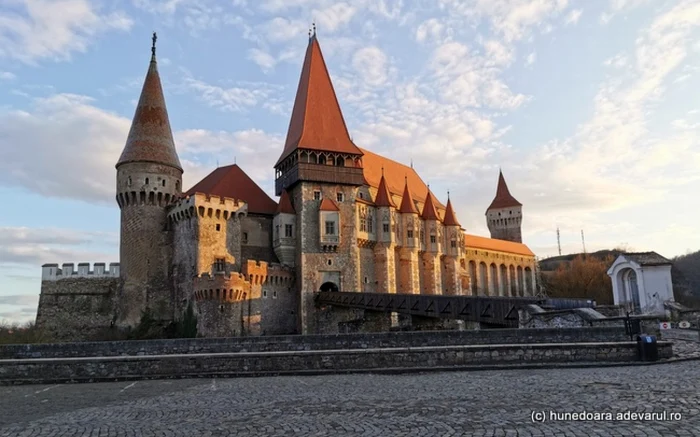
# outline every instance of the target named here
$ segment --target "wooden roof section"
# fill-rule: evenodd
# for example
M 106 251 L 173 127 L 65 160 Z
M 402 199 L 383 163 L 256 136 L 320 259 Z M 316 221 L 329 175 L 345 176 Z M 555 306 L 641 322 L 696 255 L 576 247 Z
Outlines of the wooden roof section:
M 276 214 L 282 213 L 291 214 L 296 214 L 296 212 L 292 205 L 291 200 L 287 191 L 288 190 L 282 190 L 282 192 L 276 212 Z
M 177 155 L 170 125 L 161 83 L 159 76 L 155 54 L 155 41 L 152 50 L 152 56 L 132 122 L 125 146 L 117 163 L 116 167 L 129 162 L 151 162 L 170 166 L 182 170 L 181 164 Z
M 511 207 L 522 206 L 522 204 L 513 197 L 509 191 L 508 187 L 504 178 L 502 171 L 499 171 L 499 176 L 496 195 L 490 206 L 489 205 L 488 210 L 492 209 L 505 208 Z
M 318 42 L 315 34 L 309 40 L 285 143 L 284 149 L 275 166 L 279 164 L 296 149 L 306 149 L 358 155 L 362 155 L 361 150 L 355 145 L 351 139 Z
M 201 193 L 242 200 L 248 204 L 248 212 L 257 214 L 274 215 L 278 208 L 277 203 L 244 172 L 237 164 L 217 168 L 189 190 L 185 195 L 191 195 L 198 192 Z
M 534 253 L 524 244 L 503 240 L 488 238 L 464 233 L 465 245 L 467 249 L 481 249 L 527 256 L 534 256 Z

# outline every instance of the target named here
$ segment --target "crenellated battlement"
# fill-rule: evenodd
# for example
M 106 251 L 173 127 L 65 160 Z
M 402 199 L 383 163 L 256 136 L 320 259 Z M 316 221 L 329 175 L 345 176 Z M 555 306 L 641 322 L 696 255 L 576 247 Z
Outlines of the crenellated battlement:
M 270 264 L 267 270 L 267 274 L 266 285 L 272 286 L 276 286 L 291 287 L 295 282 L 295 274 L 294 269 L 289 267 L 278 264 Z
M 154 206 L 165 207 L 170 205 L 177 201 L 177 196 L 168 193 L 148 191 L 141 190 L 143 191 L 129 191 L 121 192 L 116 195 L 116 200 L 120 208 L 123 208 L 131 206 L 147 205 Z
M 194 279 L 194 296 L 196 301 L 214 300 L 224 302 L 238 302 L 246 299 L 249 295 L 249 289 L 250 285 L 242 274 L 234 272 L 228 274 L 221 272 L 212 276 L 207 273 L 200 275 Z
M 253 285 L 260 285 L 264 284 L 267 279 L 268 273 L 268 263 L 263 261 L 247 260 L 247 262 L 243 264 L 242 268 L 242 272 L 246 279 Z
M 112 277 L 117 278 L 120 276 L 120 263 L 110 263 L 107 267 L 105 263 L 94 263 L 93 271 L 90 268 L 90 263 L 78 263 L 76 270 L 74 263 L 63 263 L 61 267 L 57 264 L 46 264 L 42 265 L 42 281 L 53 281 L 70 278 L 108 278 Z
M 194 194 L 180 199 L 169 212 L 168 219 L 174 222 L 190 219 L 194 217 L 211 218 L 227 220 L 241 214 L 246 215 L 248 210 L 248 204 L 241 200 L 199 193 Z

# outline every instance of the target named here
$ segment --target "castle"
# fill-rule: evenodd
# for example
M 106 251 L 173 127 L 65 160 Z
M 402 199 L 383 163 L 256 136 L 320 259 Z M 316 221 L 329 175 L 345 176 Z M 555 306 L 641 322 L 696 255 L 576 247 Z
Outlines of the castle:
M 105 326 L 135 327 L 146 309 L 159 321 L 179 320 L 190 304 L 198 318 L 198 331 L 202 337 L 317 333 L 312 295 L 319 291 L 348 291 L 466 295 L 526 296 L 534 294 L 534 255 L 521 241 L 522 206 L 510 193 L 502 173 L 499 175 L 495 198 L 485 213 L 491 238 L 467 234 L 458 221 L 449 196 L 446 205 L 440 202 L 413 168 L 356 146 L 349 135 L 316 35 L 310 36 L 284 147 L 274 167 L 276 203 L 237 165 L 220 167 L 185 192 L 182 186 L 183 171 L 174 143 L 156 62 L 155 33 L 151 59 L 123 152 L 116 163 L 116 201 L 121 211 L 120 263 L 90 264 L 44 264 L 36 324 L 58 340 L 87 340 Z

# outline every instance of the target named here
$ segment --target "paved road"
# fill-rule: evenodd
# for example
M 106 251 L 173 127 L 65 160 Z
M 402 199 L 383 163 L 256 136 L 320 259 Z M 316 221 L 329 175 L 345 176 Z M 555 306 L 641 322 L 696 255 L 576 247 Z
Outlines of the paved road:
M 338 375 L 334 376 L 147 381 L 91 384 L 0 387 L 0 436 L 290 436 L 294 435 L 341 436 L 345 435 L 386 436 L 450 436 L 455 435 L 502 436 L 700 436 L 700 362 L 689 362 L 642 367 L 435 373 L 394 376 L 386 375 Z M 555 421 L 546 416 L 544 423 L 532 423 L 532 411 L 540 412 L 617 413 L 627 412 L 681 414 L 680 420 L 627 422 L 571 420 Z

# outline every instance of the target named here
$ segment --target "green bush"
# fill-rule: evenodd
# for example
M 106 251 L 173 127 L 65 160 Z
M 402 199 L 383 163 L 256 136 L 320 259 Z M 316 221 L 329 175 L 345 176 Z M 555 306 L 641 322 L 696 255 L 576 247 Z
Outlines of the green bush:
M 48 335 L 36 326 L 34 322 L 29 322 L 22 324 L 15 323 L 11 324 L 2 322 L 4 323 L 0 323 L 0 344 L 18 344 L 41 343 L 46 343 L 51 341 Z

